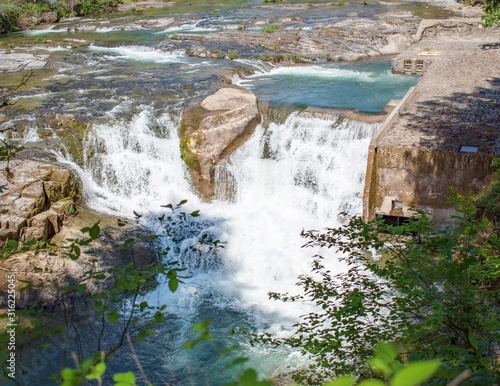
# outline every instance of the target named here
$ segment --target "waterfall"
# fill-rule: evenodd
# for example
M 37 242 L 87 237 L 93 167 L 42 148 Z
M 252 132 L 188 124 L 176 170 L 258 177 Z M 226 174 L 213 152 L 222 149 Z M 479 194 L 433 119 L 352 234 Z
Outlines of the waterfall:
M 156 115 L 148 108 L 133 116 L 129 122 L 122 119 L 117 120 L 112 114 L 108 123 L 95 124 L 87 135 L 83 147 L 84 166 L 79 170 L 84 182 L 84 193 L 89 204 L 95 209 L 131 218 L 134 212 L 157 212 L 161 205 L 179 202 L 184 199 L 198 201 L 186 176 L 187 172 L 181 158 L 177 133 L 178 119 L 166 114 Z
M 233 345 L 235 339 L 244 346 L 251 366 L 260 370 L 263 374 L 278 373 L 303 362 L 301 355 L 284 350 L 250 347 L 242 337 L 229 337 L 228 330 L 240 327 L 252 330 L 265 330 L 284 335 L 300 315 L 311 310 L 311 305 L 302 303 L 282 303 L 268 299 L 268 291 L 294 292 L 297 276 L 309 272 L 310 256 L 322 252 L 302 248 L 301 230 L 340 225 L 339 213 L 360 214 L 362 207 L 362 194 L 368 144 L 378 125 L 355 122 L 341 117 L 323 114 L 293 113 L 281 124 L 272 123 L 267 129 L 259 125 L 250 139 L 232 154 L 229 160 L 219 166 L 215 174 L 217 199 L 210 203 L 202 203 L 191 190 L 191 185 L 180 155 L 176 118 L 145 109 L 128 120 L 112 120 L 107 124 L 95 124 L 86 139 L 84 150 L 84 165 L 80 170 L 87 202 L 96 209 L 129 216 L 133 211 L 157 213 L 159 205 L 187 199 L 192 210 L 200 210 L 201 215 L 186 232 L 184 241 L 175 249 L 179 262 L 188 267 L 191 276 L 174 294 L 161 286 L 148 295 L 148 303 L 166 304 L 173 316 L 158 332 L 157 339 L 168 345 L 171 339 L 182 343 L 192 337 L 192 325 L 206 319 L 212 320 L 212 335 L 225 346 Z M 156 346 L 144 348 L 148 357 L 156 358 L 155 365 L 182 384 L 184 378 L 188 384 L 194 379 L 206 384 L 221 384 L 228 380 L 228 370 L 220 371 L 225 366 L 217 355 L 209 357 L 202 348 L 192 351 L 179 349 L 171 355 Z M 222 240 L 225 248 L 218 252 L 190 248 L 202 239 L 204 234 Z M 334 273 L 344 269 L 331 254 L 325 262 Z M 176 338 L 172 338 L 173 325 L 177 331 Z
M 340 225 L 339 213 L 360 214 L 362 209 L 362 195 L 368 143 L 378 125 L 355 122 L 341 117 L 324 114 L 292 113 L 282 125 L 273 123 L 266 129 L 259 125 L 252 137 L 223 164 L 215 172 L 217 201 L 203 204 L 193 192 L 186 169 L 181 159 L 177 134 L 177 120 L 166 114 L 157 116 L 147 108 L 126 122 L 121 120 L 94 125 L 84 144 L 84 166 L 79 170 L 84 182 L 84 192 L 89 205 L 99 210 L 130 217 L 134 212 L 158 214 L 161 205 L 188 199 L 188 210 L 200 210 L 202 215 L 188 231 L 183 245 L 178 246 L 179 260 L 192 269 L 192 273 L 212 272 L 210 277 L 192 277 L 191 282 L 198 286 L 207 285 L 212 292 L 214 276 L 218 277 L 216 288 L 229 303 L 236 303 L 241 307 L 282 317 L 287 321 L 297 317 L 297 310 L 267 299 L 267 291 L 287 291 L 293 288 L 298 276 L 309 270 L 309 258 L 314 252 L 302 249 L 301 230 Z M 218 257 L 203 255 L 203 250 L 194 253 L 188 248 L 207 233 L 227 244 Z M 172 301 L 170 294 L 161 294 L 161 301 Z M 176 295 L 179 302 L 184 302 Z
M 229 162 L 221 166 L 216 174 L 217 192 L 231 193 L 233 202 L 229 204 L 214 204 L 226 219 L 222 225 L 222 238 L 228 241 L 225 257 L 225 265 L 231 269 L 231 276 L 223 278 L 228 296 L 233 296 L 252 307 L 257 307 L 265 312 L 276 313 L 281 306 L 267 299 L 267 291 L 288 291 L 293 288 L 298 276 L 309 271 L 309 257 L 313 252 L 301 248 L 303 241 L 300 236 L 301 229 L 318 229 L 323 227 L 340 225 L 338 215 L 343 212 L 350 214 L 360 214 L 362 210 L 362 196 L 368 143 L 377 125 L 356 122 L 336 116 L 292 113 L 283 124 L 271 124 L 269 128 L 258 127 L 253 137 L 232 155 Z M 296 317 L 297 313 L 293 311 L 291 316 Z

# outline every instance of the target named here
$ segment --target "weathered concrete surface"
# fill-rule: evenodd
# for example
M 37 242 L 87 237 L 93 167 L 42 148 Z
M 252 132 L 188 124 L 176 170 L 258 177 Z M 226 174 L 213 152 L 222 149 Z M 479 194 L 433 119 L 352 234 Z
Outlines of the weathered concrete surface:
M 385 132 L 375 137 L 370 148 L 364 196 L 364 218 L 369 219 L 378 214 L 394 216 L 408 216 L 410 206 L 429 210 L 438 222 L 449 216 L 451 208 L 445 197 L 450 195 L 449 185 L 455 185 L 461 194 L 477 194 L 489 183 L 492 170 L 489 165 L 491 159 L 500 153 L 500 28 L 485 29 L 480 27 L 480 19 L 475 20 L 422 22 L 418 37 L 420 41 L 402 54 L 400 58 L 429 58 L 432 62 L 428 70 L 423 76 L 405 106 L 401 108 Z M 477 153 L 460 153 L 461 145 L 478 147 Z M 394 212 L 393 204 L 401 207 Z
M 219 90 L 205 99 L 196 107 L 184 111 L 181 123 L 181 146 L 182 156 L 190 171 L 194 182 L 204 200 L 210 200 L 214 192 L 214 174 L 215 166 L 228 156 L 250 136 L 260 120 L 260 116 L 256 96 L 248 90 L 234 87 L 227 87 Z

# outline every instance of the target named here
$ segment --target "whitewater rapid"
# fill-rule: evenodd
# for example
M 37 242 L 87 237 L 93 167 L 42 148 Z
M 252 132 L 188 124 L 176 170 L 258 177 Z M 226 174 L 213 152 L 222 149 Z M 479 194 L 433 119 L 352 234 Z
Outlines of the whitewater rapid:
M 218 264 L 213 275 L 220 275 L 217 285 L 229 302 L 234 301 L 246 308 L 255 308 L 264 313 L 281 313 L 285 321 L 297 317 L 297 311 L 280 311 L 287 307 L 267 299 L 267 291 L 287 291 L 293 288 L 298 276 L 308 270 L 310 251 L 302 249 L 301 230 L 340 225 L 338 216 L 342 211 L 352 215 L 361 213 L 363 184 L 368 143 L 378 125 L 356 122 L 336 116 L 292 113 L 283 124 L 272 123 L 267 129 L 259 125 L 252 137 L 243 146 L 233 153 L 227 163 L 218 167 L 216 174 L 216 186 L 220 196 L 210 203 L 203 203 L 193 190 L 186 167 L 181 159 L 177 134 L 178 120 L 167 114 L 155 115 L 153 111 L 146 109 L 127 123 L 119 120 L 93 126 L 84 143 L 84 166 L 77 168 L 83 181 L 86 202 L 93 208 L 123 217 L 132 217 L 134 212 L 157 215 L 163 210 L 160 206 L 187 200 L 186 211 L 200 210 L 200 221 L 205 223 L 200 229 L 200 236 L 207 229 L 226 244 L 221 253 L 223 269 Z M 180 260 L 187 264 L 200 265 L 189 261 L 181 256 Z

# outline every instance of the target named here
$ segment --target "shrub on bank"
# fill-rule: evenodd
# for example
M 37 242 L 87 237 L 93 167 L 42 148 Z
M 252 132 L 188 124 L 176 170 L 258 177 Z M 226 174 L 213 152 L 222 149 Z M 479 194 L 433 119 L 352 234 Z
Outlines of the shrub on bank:
M 33 1 L 15 0 L 8 0 L 0 4 L 0 33 L 13 32 L 21 29 L 27 26 L 36 25 L 42 23 L 55 22 L 64 17 L 84 15 L 96 15 L 111 12 L 122 0 L 82 0 L 78 1 L 60 0 L 37 0 Z

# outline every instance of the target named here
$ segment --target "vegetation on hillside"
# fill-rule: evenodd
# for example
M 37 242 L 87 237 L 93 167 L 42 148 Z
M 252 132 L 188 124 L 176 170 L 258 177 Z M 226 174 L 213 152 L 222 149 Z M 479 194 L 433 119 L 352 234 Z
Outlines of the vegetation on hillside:
M 0 3 L 0 32 L 11 32 L 21 29 L 25 26 L 35 25 L 49 21 L 53 22 L 61 18 L 65 17 L 85 15 L 96 15 L 111 12 L 122 0 L 36 0 L 32 1 L 24 0 L 5 0 Z
M 3 0 L 0 4 L 0 33 L 16 31 L 26 26 L 36 25 L 41 23 L 52 22 L 64 17 L 87 15 L 97 15 L 110 12 L 120 3 L 124 3 L 124 0 L 19 0 Z M 500 23 L 500 0 L 486 0 L 482 7 L 485 13 L 483 18 L 486 26 L 490 26 Z M 277 29 L 273 26 L 263 28 L 263 32 L 273 32 Z M 463 0 L 463 2 L 475 4 L 476 0 Z M 52 13 L 51 17 L 47 17 L 48 12 Z

